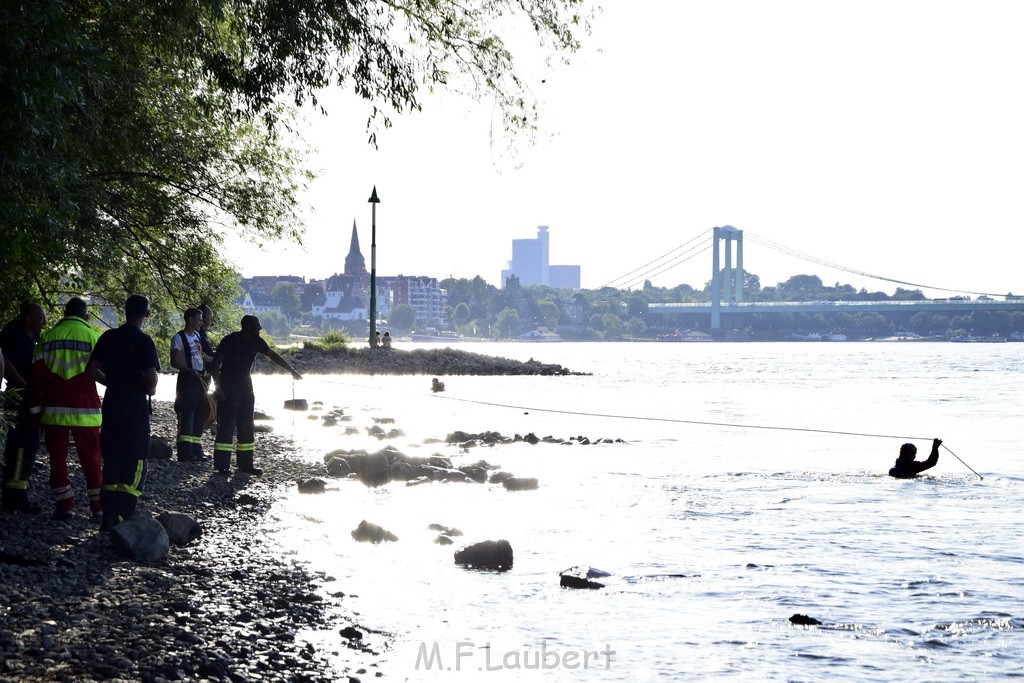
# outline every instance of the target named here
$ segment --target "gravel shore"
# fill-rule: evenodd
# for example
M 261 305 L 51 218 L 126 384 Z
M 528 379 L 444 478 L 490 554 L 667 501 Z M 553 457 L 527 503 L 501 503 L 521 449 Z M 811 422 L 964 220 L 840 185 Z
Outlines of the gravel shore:
M 264 476 L 233 475 L 229 478 L 213 474 L 211 465 L 152 459 L 139 513 L 184 512 L 194 516 L 203 527 L 203 536 L 185 547 L 173 547 L 165 561 L 146 566 L 117 557 L 107 534 L 100 534 L 89 518 L 85 488 L 75 456 L 70 457 L 78 506 L 75 519 L 64 522 L 50 520 L 47 457 L 42 449 L 32 479 L 34 497 L 44 510 L 40 515 L 0 514 L 0 650 L 3 654 L 0 681 L 339 681 L 351 674 L 354 680 L 374 667 L 374 653 L 353 638 L 346 652 L 322 652 L 295 635 L 302 631 L 360 628 L 344 617 L 343 593 L 332 585 L 333 577 L 311 574 L 298 563 L 291 563 L 268 551 L 258 533 L 273 499 L 296 482 L 323 473 L 323 466 L 288 458 L 289 443 L 275 434 L 257 434 L 257 460 Z M 173 444 L 176 425 L 170 404 L 155 403 L 152 433 Z M 206 454 L 213 452 L 208 433 L 204 437 Z

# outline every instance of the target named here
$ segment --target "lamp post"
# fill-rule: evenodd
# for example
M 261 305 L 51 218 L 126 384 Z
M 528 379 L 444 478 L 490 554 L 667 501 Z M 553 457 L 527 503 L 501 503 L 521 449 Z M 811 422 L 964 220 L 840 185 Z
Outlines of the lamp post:
M 368 201 L 372 205 L 371 236 L 370 308 L 370 329 L 369 342 L 371 348 L 377 348 L 376 325 L 376 316 L 377 312 L 376 301 L 376 206 L 380 203 L 375 185 Z

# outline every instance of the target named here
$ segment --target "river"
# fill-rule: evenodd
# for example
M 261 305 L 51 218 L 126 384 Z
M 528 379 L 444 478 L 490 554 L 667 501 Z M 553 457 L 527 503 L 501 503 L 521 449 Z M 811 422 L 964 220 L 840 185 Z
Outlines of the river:
M 366 634 L 369 642 L 388 646 L 364 680 L 381 670 L 389 680 L 824 680 L 974 680 L 1024 674 L 1023 425 L 1018 407 L 1023 344 L 868 343 L 493 344 L 471 346 L 473 352 L 556 363 L 591 375 L 559 377 L 444 377 L 446 392 L 432 394 L 428 377 L 311 376 L 295 384 L 283 376 L 257 377 L 258 408 L 275 416 L 275 430 L 295 439 L 298 457 L 319 459 L 330 449 L 393 446 L 412 455 L 446 454 L 463 463 L 480 459 L 541 482 L 539 490 L 511 493 L 493 485 L 437 484 L 368 488 L 351 481 L 333 481 L 324 496 L 284 495 L 273 510 L 267 542 L 279 551 L 335 578 L 324 591 L 344 591 L 344 607 L 359 614 L 359 624 L 394 635 Z M 459 528 L 465 541 L 507 538 L 515 551 L 515 565 L 508 573 L 471 572 L 453 565 L 452 548 L 435 545 L 429 523 Z M 445 444 L 424 444 L 455 430 L 622 439 L 597 445 L 511 444 L 459 453 Z M 914 481 L 886 477 L 902 442 L 913 440 L 924 458 L 933 436 L 945 439 L 938 466 Z M 343 409 L 352 421 L 332 428 L 280 407 L 293 395 Z M 601 591 L 560 589 L 558 572 L 578 564 L 611 572 Z M 354 542 L 349 533 L 364 518 L 398 534 L 399 542 L 376 546 Z M 392 417 L 405 436 L 380 442 L 364 431 L 381 417 Z M 339 624 L 331 632 L 303 635 L 346 658 Z M 823 627 L 792 626 L 787 619 L 796 612 L 816 617 Z M 361 434 L 342 435 L 349 424 Z

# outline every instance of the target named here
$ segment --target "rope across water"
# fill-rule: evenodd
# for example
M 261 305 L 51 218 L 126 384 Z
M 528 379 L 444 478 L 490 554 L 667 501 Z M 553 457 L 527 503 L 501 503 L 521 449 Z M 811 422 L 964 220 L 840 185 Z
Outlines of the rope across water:
M 474 399 L 461 398 L 448 395 L 434 394 L 432 398 L 507 409 L 612 419 L 621 419 L 720 427 L 742 429 L 751 429 L 813 433 L 861 437 L 893 439 L 911 441 L 931 441 L 932 437 L 907 436 L 815 428 L 724 422 L 716 421 L 605 413 L 600 413 L 509 404 Z M 952 455 L 973 473 L 983 480 L 983 477 L 943 443 L 942 447 Z M 348 382 L 341 382 L 320 378 L 320 380 L 333 384 L 355 384 Z

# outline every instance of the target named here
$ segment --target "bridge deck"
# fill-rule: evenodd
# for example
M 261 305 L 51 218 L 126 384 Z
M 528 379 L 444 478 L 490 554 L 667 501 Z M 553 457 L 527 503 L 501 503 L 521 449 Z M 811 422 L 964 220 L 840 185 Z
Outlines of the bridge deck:
M 1024 312 L 1024 299 L 1006 301 L 987 300 L 977 301 L 945 300 L 911 301 L 825 301 L 803 302 L 741 302 L 721 303 L 717 310 L 723 315 L 749 313 L 769 314 L 778 313 L 852 313 L 875 312 L 885 313 L 906 312 L 914 313 L 923 311 L 968 313 L 976 311 L 1005 312 Z M 711 303 L 663 303 L 648 305 L 648 312 L 671 314 L 711 314 L 714 308 Z

